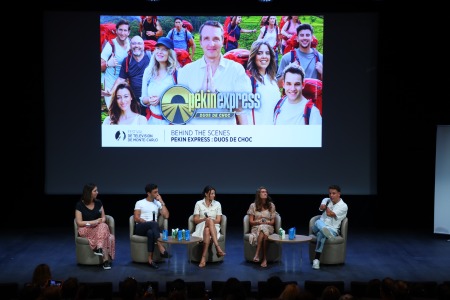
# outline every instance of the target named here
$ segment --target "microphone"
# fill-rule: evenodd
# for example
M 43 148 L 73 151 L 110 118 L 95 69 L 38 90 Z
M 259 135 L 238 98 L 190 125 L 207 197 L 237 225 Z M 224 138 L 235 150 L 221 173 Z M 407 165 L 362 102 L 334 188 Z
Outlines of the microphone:
M 153 216 L 153 221 L 155 221 L 155 212 L 154 211 L 152 212 Z
M 204 214 L 206 218 L 208 218 L 208 214 L 205 212 Z

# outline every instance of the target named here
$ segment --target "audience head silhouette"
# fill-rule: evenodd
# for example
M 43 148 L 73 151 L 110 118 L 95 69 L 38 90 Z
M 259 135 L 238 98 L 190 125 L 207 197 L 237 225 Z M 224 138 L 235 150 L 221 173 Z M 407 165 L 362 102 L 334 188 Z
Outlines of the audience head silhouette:
M 46 286 L 47 286 L 49 280 L 53 279 L 52 278 L 51 270 L 49 265 L 44 263 L 41 263 L 36 266 L 33 272 L 32 279 L 32 284 L 34 284 L 42 288 Z
M 278 299 L 281 300 L 296 300 L 299 298 L 301 291 L 300 287 L 295 283 L 290 283 L 286 285 L 284 289 L 280 295 Z
M 245 300 L 246 298 L 246 294 L 245 289 L 240 280 L 234 277 L 229 277 L 226 281 L 222 289 L 221 294 L 223 300 Z
M 325 287 L 325 288 L 322 293 L 321 298 L 321 300 L 339 300 L 341 293 L 339 289 L 335 286 L 333 285 L 332 285 Z
M 139 295 L 139 291 L 138 287 L 139 287 L 138 283 L 135 278 L 131 277 L 127 277 L 126 279 L 119 283 L 119 293 L 122 300 L 133 300 L 137 299 Z

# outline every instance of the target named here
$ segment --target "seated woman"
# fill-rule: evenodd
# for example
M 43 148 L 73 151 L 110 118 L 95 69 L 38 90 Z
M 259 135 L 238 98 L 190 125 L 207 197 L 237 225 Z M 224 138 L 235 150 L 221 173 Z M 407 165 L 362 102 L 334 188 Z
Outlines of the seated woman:
M 76 202 L 75 211 L 75 216 L 79 235 L 88 239 L 90 248 L 94 251 L 94 254 L 103 258 L 103 268 L 107 270 L 111 269 L 111 262 L 115 257 L 115 236 L 110 231 L 109 227 L 106 223 L 106 217 L 104 207 L 101 200 L 97 199 L 98 191 L 97 185 L 93 183 L 89 183 L 84 186 L 81 200 Z
M 251 228 L 250 244 L 256 245 L 256 252 L 253 261 L 256 262 L 260 262 L 260 253 L 262 249 L 261 267 L 267 267 L 267 257 L 266 257 L 268 242 L 268 236 L 274 233 L 274 228 L 276 211 L 275 206 L 265 187 L 262 186 L 257 189 L 254 202 L 250 204 L 247 214 L 249 215 L 249 221 Z
M 203 239 L 203 248 L 201 260 L 198 267 L 205 267 L 206 263 L 206 256 L 211 240 L 216 248 L 217 256 L 223 256 L 227 254 L 220 248 L 218 241 L 220 237 L 220 226 L 222 214 L 221 203 L 215 200 L 216 189 L 208 185 L 203 190 L 204 197 L 205 198 L 196 202 L 193 215 L 194 217 L 195 230 L 192 235 Z

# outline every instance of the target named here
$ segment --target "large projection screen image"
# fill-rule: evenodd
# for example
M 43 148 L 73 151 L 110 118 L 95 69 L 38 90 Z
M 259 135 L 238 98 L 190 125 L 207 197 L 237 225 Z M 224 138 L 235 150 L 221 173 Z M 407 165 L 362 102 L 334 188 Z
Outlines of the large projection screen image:
M 103 89 L 101 100 L 102 147 L 322 147 L 322 94 L 324 17 L 317 16 L 162 16 L 100 15 L 100 38 L 102 62 L 108 66 L 101 70 L 100 76 Z M 126 82 L 131 89 L 118 85 Z M 290 70 L 285 76 L 283 70 L 289 66 Z M 171 53 L 177 57 L 171 60 Z
M 261 23 L 262 14 L 255 9 L 255 13 L 240 16 L 240 34 L 237 48 L 226 51 L 222 35 L 217 39 L 217 31 L 213 25 L 204 32 L 205 43 L 201 42 L 199 29 L 206 22 L 225 24 L 227 15 L 219 10 L 215 13 L 176 16 L 166 12 L 155 12 L 159 25 L 141 23 L 147 12 L 57 11 L 44 11 L 43 26 L 45 133 L 45 193 L 51 195 L 78 195 L 85 182 L 95 182 L 101 189 L 101 194 L 141 194 L 147 182 L 156 182 L 166 193 L 198 195 L 205 184 L 212 184 L 222 194 L 253 194 L 257 187 L 264 185 L 274 194 L 322 195 L 330 184 L 339 184 L 346 195 L 377 195 L 377 157 L 378 31 L 379 17 L 377 12 L 351 13 L 318 12 L 298 15 L 300 25 L 310 24 L 314 31 L 313 36 L 303 35 L 295 41 L 282 39 L 276 47 L 278 56 L 268 47 L 278 31 Z M 296 56 L 288 52 L 283 59 L 282 50 L 308 48 L 309 61 L 299 60 L 306 74 L 302 84 Z M 112 32 L 108 33 L 112 40 L 123 39 L 126 43 L 103 43 L 100 27 L 104 24 L 113 24 Z M 142 39 L 142 31 L 151 36 L 161 28 L 163 40 Z M 284 81 L 277 78 L 278 71 L 290 63 L 294 60 Z M 192 31 L 182 31 L 169 34 L 178 24 L 178 16 L 184 29 L 192 27 Z M 122 19 L 128 24 L 126 33 L 115 27 Z M 251 81 L 260 68 L 268 70 L 259 80 Z M 271 19 L 279 26 L 282 14 Z M 178 48 L 183 42 L 192 46 L 185 49 Z M 174 60 L 179 64 L 175 76 L 173 70 Z M 218 53 L 221 58 L 219 64 L 212 57 Z M 106 84 L 108 75 L 117 76 Z M 250 51 L 260 41 L 258 51 Z M 276 70 L 270 69 L 271 63 L 276 63 Z M 157 62 L 166 68 L 156 69 Z

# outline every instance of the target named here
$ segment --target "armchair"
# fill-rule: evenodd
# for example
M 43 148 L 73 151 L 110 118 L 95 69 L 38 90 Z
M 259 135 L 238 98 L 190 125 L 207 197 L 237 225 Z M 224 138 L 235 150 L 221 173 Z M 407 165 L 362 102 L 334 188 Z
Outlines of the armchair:
M 99 265 L 103 263 L 103 259 L 101 256 L 95 255 L 92 249 L 90 248 L 88 238 L 80 237 L 78 233 L 78 226 L 74 217 L 74 233 L 76 249 L 76 259 L 78 264 L 89 265 Z M 113 217 L 109 215 L 106 215 L 106 224 L 108 224 L 111 234 L 115 235 L 115 221 Z
M 203 246 L 203 242 L 193 244 L 188 244 L 190 256 L 190 260 L 196 262 L 200 262 L 202 254 Z M 226 252 L 225 247 L 226 243 L 226 239 L 227 219 L 226 215 L 222 215 L 221 220 L 220 238 L 218 240 L 221 249 Z M 213 245 L 209 248 L 207 258 L 207 262 L 216 262 L 223 261 L 224 256 L 217 257 L 217 253 L 216 249 Z M 191 233 L 195 231 L 194 216 L 195 215 L 191 215 L 188 219 L 188 228 Z

